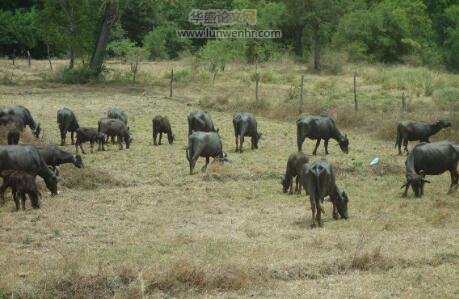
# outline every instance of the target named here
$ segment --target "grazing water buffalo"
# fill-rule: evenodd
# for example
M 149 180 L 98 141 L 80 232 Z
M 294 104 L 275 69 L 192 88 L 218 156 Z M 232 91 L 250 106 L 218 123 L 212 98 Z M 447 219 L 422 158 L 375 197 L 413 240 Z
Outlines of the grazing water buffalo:
M 429 143 L 421 143 L 415 146 L 409 155 L 406 161 L 406 178 L 407 182 L 400 188 L 406 188 L 402 196 L 407 196 L 407 191 L 411 185 L 416 197 L 421 197 L 424 192 L 424 183 L 430 183 L 425 178 L 426 175 L 439 175 L 447 171 L 450 171 L 451 179 L 450 192 L 458 189 L 458 185 L 459 175 L 457 170 L 459 158 L 459 146 L 448 141 L 441 141 L 443 142 Z
M 38 150 L 34 146 L 28 145 L 2 145 L 0 148 L 0 172 L 6 170 L 19 170 L 24 171 L 32 175 L 38 175 L 44 179 L 47 187 L 53 195 L 57 194 L 57 179 L 55 175 L 48 167 L 41 156 Z
M 129 132 L 128 128 L 121 120 L 117 119 L 110 119 L 107 121 L 99 121 L 98 126 L 98 131 L 104 134 L 108 137 L 117 137 L 117 141 L 119 145 L 119 149 L 122 150 L 123 148 L 122 143 L 123 139 L 126 145 L 126 149 L 129 149 L 130 145 L 133 140 Z M 105 150 L 103 142 L 102 144 L 102 150 Z
M 110 108 L 107 113 L 107 118 L 112 119 L 117 119 L 121 120 L 127 127 L 128 121 L 128 117 L 126 113 L 120 109 L 118 108 Z
M 188 129 L 189 127 L 188 135 L 191 135 L 193 131 L 212 132 L 218 132 L 218 129 L 215 129 L 212 119 L 209 113 L 207 112 L 197 111 L 189 114 L 187 118 L 188 118 Z
M 440 120 L 432 124 L 422 122 L 408 121 L 403 121 L 398 124 L 397 129 L 397 135 L 395 145 L 398 149 L 399 156 L 402 154 L 401 150 L 402 142 L 404 147 L 405 152 L 408 153 L 408 141 L 412 141 L 429 142 L 429 137 L 435 134 L 444 128 L 450 127 L 451 123 L 446 120 Z
M 317 149 L 320 144 L 321 139 L 324 139 L 325 153 L 328 154 L 328 142 L 330 138 L 337 140 L 341 149 L 344 153 L 348 153 L 349 140 L 346 135 L 342 135 L 340 131 L 337 128 L 334 121 L 330 117 L 326 116 L 302 116 L 297 121 L 297 139 L 298 151 L 302 151 L 302 145 L 306 137 L 310 139 L 317 140 L 316 145 L 313 152 L 313 155 L 316 155 Z
M 304 164 L 308 163 L 309 159 L 305 154 L 301 152 L 297 152 L 290 155 L 288 159 L 285 176 L 281 183 L 283 187 L 283 191 L 285 194 L 290 187 L 289 193 L 293 195 L 293 177 L 296 177 L 296 181 L 295 192 L 299 195 L 301 192 L 301 183 L 299 185 L 301 172 Z
M 31 129 L 35 137 L 38 138 L 41 131 L 40 124 L 34 121 L 34 120 L 29 110 L 23 106 L 13 106 L 15 107 L 11 107 L 0 109 L 0 118 L 6 115 L 14 115 L 21 119 L 23 124 L 23 126 L 29 126 Z
M 37 149 L 45 162 L 48 166 L 52 167 L 53 170 L 56 171 L 56 167 L 62 164 L 71 163 L 78 168 L 84 168 L 83 164 L 82 159 L 80 155 L 71 153 L 61 149 L 54 145 L 47 145 L 42 144 L 38 145 L 34 145 Z
M 321 216 L 322 210 L 321 204 L 326 196 L 329 196 L 333 206 L 333 218 L 337 220 L 339 215 L 346 220 L 348 217 L 348 211 L 347 207 L 348 203 L 348 199 L 347 195 L 344 191 L 340 191 L 336 185 L 334 172 L 331 165 L 325 160 L 321 160 L 308 164 L 304 164 L 301 175 L 301 181 L 304 188 L 310 196 L 310 200 L 312 213 L 312 222 L 311 226 L 315 227 L 317 222 L 318 226 L 322 226 Z
M 0 175 L 3 179 L 3 183 L 0 189 L 0 195 L 2 203 L 3 205 L 4 201 L 4 193 L 8 187 L 11 187 L 12 191 L 13 198 L 16 206 L 16 210 L 19 210 L 20 206 L 19 198 L 21 199 L 22 209 L 25 210 L 26 195 L 28 195 L 32 205 L 32 207 L 36 209 L 40 207 L 39 202 L 41 195 L 37 188 L 35 177 L 35 175 L 31 175 L 26 172 L 22 171 L 14 170 L 5 170 L 0 173 Z
M 90 152 L 93 153 L 93 151 L 94 143 L 98 143 L 100 151 L 101 147 L 106 141 L 107 136 L 105 134 L 101 133 L 95 128 L 90 128 L 80 127 L 80 128 L 76 130 L 76 139 L 75 146 L 77 154 L 78 152 L 78 148 L 79 146 L 83 154 L 85 154 L 85 152 L 82 146 L 82 144 L 86 142 L 90 142 Z
M 193 174 L 193 170 L 195 166 L 196 162 L 199 157 L 206 157 L 206 163 L 202 170 L 206 169 L 209 162 L 209 158 L 212 157 L 219 160 L 221 162 L 228 161 L 226 155 L 223 151 L 222 147 L 222 143 L 219 135 L 215 132 L 204 132 L 198 131 L 192 133 L 189 137 L 188 147 L 186 149 L 186 156 L 190 166 L 190 175 Z
M 175 135 L 173 134 L 169 120 L 166 116 L 162 116 L 158 115 L 159 116 L 155 116 L 152 120 L 152 124 L 153 140 L 154 145 L 161 145 L 162 135 L 163 133 L 167 134 L 167 136 L 169 144 L 172 144 L 175 139 Z M 157 136 L 159 133 L 159 143 L 157 143 Z
M 61 146 L 65 145 L 65 141 L 67 132 L 71 132 L 71 143 L 73 146 L 74 142 L 74 133 L 79 127 L 79 125 L 76 117 L 74 113 L 70 109 L 66 108 L 63 108 L 57 111 L 57 122 L 59 125 L 60 132 L 61 136 Z
M 236 148 L 236 153 L 238 150 L 242 153 L 243 149 L 244 137 L 249 135 L 251 138 L 251 149 L 258 149 L 258 142 L 262 135 L 262 133 L 257 132 L 257 122 L 254 115 L 246 112 L 241 113 L 237 113 L 233 115 L 233 124 L 235 136 Z

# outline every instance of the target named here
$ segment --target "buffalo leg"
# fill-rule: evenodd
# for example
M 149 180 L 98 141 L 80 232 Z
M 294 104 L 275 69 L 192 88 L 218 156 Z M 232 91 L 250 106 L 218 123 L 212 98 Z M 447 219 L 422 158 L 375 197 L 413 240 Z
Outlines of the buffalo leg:
M 197 158 L 191 158 L 189 162 L 190 166 L 190 175 L 194 174 L 193 173 L 193 170 L 196 164 L 197 160 Z
M 240 141 L 239 152 L 242 153 L 243 151 L 244 136 L 242 133 L 240 136 Z
M 162 134 L 164 133 L 160 132 L 159 135 L 159 143 L 157 144 L 161 145 L 162 143 Z
M 321 214 L 322 210 L 320 202 L 318 201 L 316 204 L 316 211 L 317 223 L 319 227 L 322 227 L 323 225 L 321 218 Z
M 456 165 L 454 168 L 450 170 L 451 179 L 451 183 L 449 193 L 454 192 L 456 190 L 458 190 L 459 176 L 459 174 L 456 169 L 457 167 Z
M 325 154 L 328 155 L 329 154 L 328 149 L 328 144 L 329 140 L 328 139 L 324 139 Z
M 90 153 L 92 154 L 93 153 L 94 143 L 95 142 L 90 142 Z
M 237 153 L 239 149 L 239 139 L 237 135 L 235 137 L 236 151 Z
M 61 136 L 61 146 L 64 146 L 65 144 L 66 135 L 66 131 L 63 129 L 60 130 Z
M 334 201 L 332 203 L 333 207 L 332 216 L 333 214 L 333 219 L 338 220 L 339 216 L 338 212 L 337 207 Z
M 71 131 L 71 143 L 73 146 L 75 142 L 74 139 L 74 131 Z
M 405 197 L 407 197 L 407 193 L 410 186 L 408 183 L 405 187 L 405 190 L 402 196 Z
M 315 201 L 311 195 L 310 199 L 311 207 L 312 217 L 312 221 L 311 226 L 313 229 L 316 225 L 316 206 Z
M 123 149 L 122 142 L 123 139 L 122 136 L 117 136 L 116 139 L 117 137 L 117 141 L 119 145 L 119 150 L 122 150 Z
M 85 152 L 82 146 L 82 143 L 80 143 L 78 144 L 83 154 L 85 154 Z M 78 154 L 78 147 L 76 144 L 77 152 Z
M 5 202 L 4 194 L 6 190 L 8 187 L 8 185 L 4 183 L 0 188 L 0 203 L 2 206 Z
M 13 193 L 13 198 L 15 203 L 16 209 L 17 212 L 20 208 L 20 204 L 19 200 L 18 195 L 17 193 Z
M 320 144 L 321 139 L 318 139 L 316 143 L 315 148 L 313 152 L 313 155 L 316 155 L 317 150 Z
M 157 137 L 158 133 L 156 132 L 154 132 L 153 135 L 153 144 L 156 145 L 157 145 Z
M 25 209 L 26 195 L 24 191 L 22 194 L 21 192 L 21 198 L 22 210 L 26 210 Z
M 289 194 L 293 194 L 293 177 L 292 179 L 291 177 L 290 182 Z
M 403 140 L 404 151 L 407 153 L 409 152 L 408 149 L 408 140 L 409 139 L 405 138 Z
M 300 194 L 299 187 L 299 176 L 297 175 L 295 179 L 295 192 L 296 194 Z
M 202 167 L 202 171 L 206 171 L 208 165 L 210 161 L 210 157 L 206 157 L 206 161 L 204 166 Z

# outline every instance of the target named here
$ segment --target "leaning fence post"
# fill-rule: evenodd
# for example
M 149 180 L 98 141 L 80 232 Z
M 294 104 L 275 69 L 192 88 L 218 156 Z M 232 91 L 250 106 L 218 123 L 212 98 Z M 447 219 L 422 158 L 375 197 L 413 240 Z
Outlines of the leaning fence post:
M 301 114 L 303 113 L 304 103 L 304 95 L 303 97 L 304 91 L 304 75 L 301 75 L 301 79 L 300 94 L 300 101 L 299 114 Z
M 354 74 L 353 85 L 354 99 L 354 103 L 355 111 L 358 111 L 358 102 L 357 95 L 356 80 L 357 74 L 355 71 Z
M 171 70 L 171 73 L 169 85 L 169 97 L 172 98 L 173 94 L 173 77 L 174 79 L 173 67 Z
M 258 65 L 256 61 L 256 72 L 255 77 L 256 83 L 256 87 L 255 94 L 257 103 L 259 99 L 259 80 L 260 78 L 258 70 Z

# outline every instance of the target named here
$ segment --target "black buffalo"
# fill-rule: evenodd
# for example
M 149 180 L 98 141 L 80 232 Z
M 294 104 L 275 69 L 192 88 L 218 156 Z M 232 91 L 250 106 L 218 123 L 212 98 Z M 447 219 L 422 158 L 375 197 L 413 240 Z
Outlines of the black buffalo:
M 67 132 L 71 132 L 71 143 L 73 146 L 74 142 L 74 134 L 79 127 L 79 125 L 76 117 L 74 113 L 70 109 L 66 108 L 62 108 L 57 111 L 57 124 L 58 122 L 61 138 L 61 146 L 65 145 L 65 141 Z
M 334 120 L 327 116 L 303 116 L 298 119 L 296 123 L 297 125 L 297 141 L 298 151 L 302 151 L 302 145 L 306 137 L 313 140 L 317 140 L 313 153 L 313 155 L 316 155 L 317 149 L 320 144 L 321 139 L 324 139 L 325 153 L 328 154 L 328 143 L 329 139 L 334 139 L 338 142 L 341 149 L 344 153 L 348 153 L 349 141 L 346 135 L 343 135 L 337 128 Z
M 126 145 L 126 149 L 129 149 L 130 145 L 133 140 L 130 134 L 129 129 L 121 120 L 117 119 L 110 119 L 107 121 L 104 119 L 99 121 L 98 126 L 98 132 L 105 134 L 107 138 L 112 137 L 116 137 L 119 145 L 119 150 L 123 149 L 122 142 L 124 141 Z M 105 150 L 103 142 L 102 144 L 102 150 Z
M 159 116 L 155 116 L 152 120 L 152 131 L 153 141 L 154 145 L 161 145 L 162 135 L 163 133 L 167 134 L 167 136 L 169 144 L 172 144 L 175 139 L 175 135 L 173 134 L 169 120 L 166 116 L 162 116 L 158 115 Z M 159 141 L 157 144 L 157 137 L 159 133 Z
M 15 106 L 13 107 L 9 107 L 1 109 L 0 110 L 0 118 L 5 116 L 6 115 L 14 115 L 21 119 L 23 126 L 29 126 L 32 131 L 34 136 L 37 138 L 39 137 L 41 130 L 40 124 L 36 122 L 35 121 L 32 116 L 30 112 L 26 107 L 22 106 Z
M 344 191 L 340 191 L 336 184 L 334 171 L 331 165 L 325 160 L 320 160 L 309 164 L 304 164 L 301 176 L 301 181 L 304 188 L 309 195 L 312 213 L 312 222 L 311 226 L 315 227 L 317 222 L 318 226 L 322 226 L 321 216 L 322 210 L 321 204 L 326 196 L 329 196 L 333 206 L 333 218 L 338 220 L 338 215 L 345 219 L 348 219 L 348 196 Z
M 411 121 L 407 120 L 399 123 L 397 127 L 397 135 L 395 145 L 398 149 L 399 156 L 402 154 L 401 150 L 402 142 L 404 147 L 404 151 L 408 153 L 408 141 L 412 141 L 429 142 L 429 137 L 435 134 L 444 128 L 450 127 L 451 123 L 446 120 L 440 120 L 434 123 L 430 124 L 428 123 Z
M 56 171 L 56 167 L 60 166 L 61 164 L 72 163 L 75 167 L 80 168 L 84 167 L 81 156 L 78 154 L 74 154 L 61 149 L 54 145 L 50 145 L 40 144 L 38 145 L 34 145 L 47 165 L 53 168 L 54 171 Z
M 189 162 L 190 170 L 190 175 L 193 174 L 193 170 L 197 161 L 199 157 L 206 157 L 206 163 L 202 169 L 202 171 L 206 169 L 209 162 L 209 158 L 212 157 L 220 161 L 220 162 L 227 161 L 226 155 L 223 151 L 222 144 L 220 137 L 217 132 L 204 132 L 198 131 L 192 133 L 189 137 L 188 146 L 186 149 L 186 157 Z
M 309 159 L 305 154 L 301 152 L 297 152 L 290 155 L 288 159 L 285 176 L 281 183 L 283 187 L 283 193 L 287 193 L 288 189 L 290 188 L 289 194 L 293 194 L 293 178 L 296 177 L 296 181 L 295 192 L 299 194 L 301 192 L 300 175 L 304 164 L 308 163 Z
M 212 119 L 209 113 L 207 112 L 197 111 L 189 114 L 187 118 L 188 120 L 188 135 L 191 135 L 193 131 L 212 132 L 218 132 L 218 131 L 214 126 Z
M 122 110 L 118 108 L 110 108 L 107 113 L 107 118 L 112 119 L 117 119 L 121 120 L 127 127 L 128 121 L 128 117 L 126 113 Z
M 105 134 L 99 132 L 97 128 L 92 128 L 80 127 L 76 132 L 76 139 L 75 146 L 77 154 L 78 152 L 78 148 L 79 146 L 83 154 L 85 154 L 85 152 L 82 146 L 82 144 L 86 142 L 90 142 L 90 152 L 93 153 L 94 142 L 95 143 L 99 144 L 98 149 L 101 150 L 102 148 L 102 144 L 106 142 L 106 138 L 107 138 Z
M 424 178 L 427 175 L 439 175 L 447 171 L 450 171 L 451 179 L 450 192 L 458 189 L 458 183 L 459 175 L 457 170 L 459 158 L 459 146 L 448 141 L 441 141 L 443 142 L 429 143 L 421 143 L 415 146 L 410 154 L 409 154 L 405 164 L 406 166 L 406 183 L 401 187 L 405 189 L 403 196 L 406 196 L 409 188 L 411 185 L 416 197 L 422 196 L 424 192 L 424 184 L 430 182 Z
M 263 134 L 257 131 L 257 122 L 255 116 L 251 113 L 243 112 L 241 113 L 235 113 L 233 116 L 233 124 L 235 136 L 236 148 L 236 152 L 238 151 L 242 153 L 243 149 L 244 137 L 247 136 L 251 137 L 251 149 L 258 149 L 258 142 Z
M 5 170 L 0 173 L 0 175 L 3 179 L 3 183 L 0 189 L 0 197 L 3 205 L 4 201 L 4 193 L 8 187 L 11 187 L 12 191 L 13 198 L 16 206 L 16 210 L 19 210 L 20 205 L 19 198 L 21 201 L 22 209 L 25 210 L 26 195 L 28 195 L 32 205 L 32 207 L 36 209 L 40 207 L 39 200 L 41 196 L 36 184 L 36 176 L 23 171 L 15 170 Z
M 0 148 L 0 172 L 6 170 L 19 170 L 24 171 L 32 175 L 38 175 L 44 179 L 47 187 L 53 195 L 57 194 L 57 177 L 48 167 L 36 147 L 29 145 L 2 145 Z

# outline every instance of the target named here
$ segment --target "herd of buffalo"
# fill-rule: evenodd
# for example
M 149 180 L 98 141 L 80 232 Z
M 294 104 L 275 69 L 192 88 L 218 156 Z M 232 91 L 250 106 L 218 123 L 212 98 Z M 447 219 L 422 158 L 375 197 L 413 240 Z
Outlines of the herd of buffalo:
M 111 141 L 122 149 L 124 144 L 128 150 L 133 140 L 129 130 L 127 113 L 117 108 L 108 109 L 107 117 L 99 120 L 97 128 L 87 127 L 80 127 L 76 116 L 70 109 L 64 108 L 57 111 L 57 122 L 60 130 L 61 146 L 65 145 L 67 133 L 70 132 L 71 143 L 75 145 L 76 154 L 63 150 L 55 145 L 33 144 L 19 144 L 20 134 L 27 125 L 37 139 L 40 135 L 41 129 L 40 124 L 35 121 L 27 108 L 22 106 L 0 108 L 0 125 L 6 128 L 6 139 L 9 145 L 0 145 L 0 175 L 3 179 L 3 184 L 0 188 L 1 203 L 4 204 L 4 194 L 7 188 L 11 187 L 16 209 L 24 208 L 27 194 L 34 208 L 40 208 L 40 195 L 34 178 L 38 175 L 43 178 L 52 195 L 57 194 L 58 166 L 64 163 L 71 163 L 79 168 L 83 167 L 82 157 L 78 154 L 79 149 L 85 154 L 83 144 L 89 142 L 91 154 L 95 143 L 99 150 L 105 150 L 104 145 Z M 324 159 L 311 162 L 302 151 L 302 144 L 306 138 L 317 140 L 313 152 L 314 156 L 323 138 L 326 155 L 328 152 L 328 143 L 330 139 L 336 140 L 344 154 L 349 152 L 349 139 L 337 127 L 332 118 L 325 116 L 301 116 L 297 121 L 297 140 L 298 152 L 289 156 L 285 176 L 282 181 L 283 191 L 293 193 L 293 181 L 295 177 L 295 193 L 301 193 L 301 187 L 309 195 L 312 213 L 312 226 L 322 226 L 321 215 L 324 211 L 321 205 L 325 198 L 329 198 L 333 206 L 333 219 L 348 218 L 347 204 L 349 200 L 347 194 L 338 188 L 332 165 Z M 427 175 L 439 175 L 449 170 L 451 177 L 450 191 L 458 190 L 458 178 L 459 145 L 446 141 L 430 143 L 429 137 L 452 124 L 446 120 L 440 120 L 432 124 L 422 122 L 402 121 L 397 126 L 396 146 L 400 155 L 402 143 L 408 155 L 406 162 L 406 182 L 401 188 L 405 188 L 404 197 L 411 186 L 416 197 L 422 196 Z M 229 160 L 223 149 L 219 131 L 215 126 L 209 113 L 201 111 L 188 114 L 188 145 L 185 149 L 191 175 L 199 157 L 204 157 L 206 161 L 203 170 L 207 168 L 211 158 L 221 163 Z M 234 114 L 233 118 L 236 152 L 243 153 L 244 137 L 251 137 L 251 150 L 257 149 L 262 134 L 258 131 L 256 117 L 251 113 L 244 112 Z M 155 116 L 152 120 L 152 136 L 154 145 L 161 145 L 163 133 L 167 135 L 168 143 L 172 144 L 175 139 L 169 120 L 166 116 Z M 421 141 L 409 153 L 408 149 L 408 141 Z

